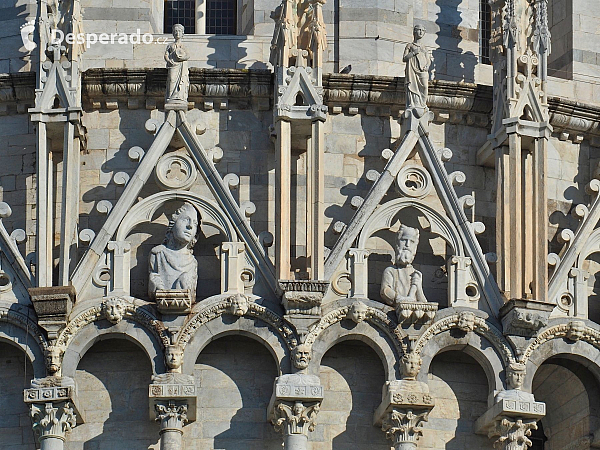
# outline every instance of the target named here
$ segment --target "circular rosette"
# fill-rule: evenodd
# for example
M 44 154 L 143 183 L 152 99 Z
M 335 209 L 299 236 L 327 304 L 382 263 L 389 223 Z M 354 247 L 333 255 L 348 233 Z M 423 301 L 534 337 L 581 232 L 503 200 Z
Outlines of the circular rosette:
M 414 164 L 408 164 L 401 169 L 396 178 L 397 187 L 400 193 L 407 197 L 418 198 L 426 197 L 430 193 L 432 186 L 432 181 L 429 172 L 421 166 Z
M 193 162 L 186 154 L 176 153 L 170 153 L 162 156 L 159 160 L 156 166 L 155 173 L 157 181 L 161 186 L 167 189 L 189 189 L 194 183 L 197 177 L 197 171 Z

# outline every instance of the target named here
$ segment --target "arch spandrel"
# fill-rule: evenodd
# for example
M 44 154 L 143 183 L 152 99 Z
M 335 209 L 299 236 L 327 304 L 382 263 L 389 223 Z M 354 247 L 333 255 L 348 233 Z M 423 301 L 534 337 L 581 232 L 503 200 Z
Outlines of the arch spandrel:
M 45 360 L 44 355 L 44 351 L 35 337 L 30 333 L 28 334 L 26 330 L 19 327 L 13 324 L 0 319 L 0 342 L 6 343 L 17 348 L 25 353 L 33 369 L 33 373 L 30 378 L 42 378 L 46 376 Z

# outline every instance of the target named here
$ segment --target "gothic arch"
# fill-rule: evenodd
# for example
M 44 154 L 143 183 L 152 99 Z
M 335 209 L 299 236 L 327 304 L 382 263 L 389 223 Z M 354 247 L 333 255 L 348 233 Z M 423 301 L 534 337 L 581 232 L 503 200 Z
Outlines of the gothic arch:
M 421 212 L 429 221 L 431 233 L 441 236 L 452 248 L 456 256 L 465 256 L 464 250 L 460 236 L 455 227 L 450 220 L 428 205 L 416 200 L 409 198 L 399 198 L 390 201 L 378 207 L 365 224 L 359 235 L 357 248 L 365 250 L 368 239 L 379 230 L 388 229 L 393 225 L 393 219 L 402 209 L 409 208 L 414 208 Z
M 176 190 L 178 191 L 165 191 L 154 194 L 142 200 L 130 209 L 125 216 L 118 229 L 116 235 L 116 240 L 121 241 L 125 240 L 131 231 L 138 225 L 142 223 L 151 222 L 154 214 L 160 207 L 169 201 L 184 201 L 190 203 L 197 208 L 202 218 L 202 222 L 216 228 L 226 237 L 226 241 L 231 242 L 238 242 L 237 234 L 233 226 L 225 213 L 217 206 L 203 197 L 193 192 Z

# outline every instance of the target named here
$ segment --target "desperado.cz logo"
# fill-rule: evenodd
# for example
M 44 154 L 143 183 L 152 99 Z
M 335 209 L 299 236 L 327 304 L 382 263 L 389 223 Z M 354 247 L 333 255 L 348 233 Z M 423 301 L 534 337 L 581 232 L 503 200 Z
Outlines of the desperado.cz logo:
M 100 44 L 104 45 L 111 44 L 167 44 L 167 38 L 165 37 L 155 39 L 153 35 L 149 33 L 141 33 L 141 29 L 137 29 L 135 33 L 127 34 L 129 33 L 76 33 L 65 33 L 59 29 L 53 29 L 51 32 L 51 44 L 55 45 L 59 45 L 65 42 L 71 45 L 76 43 L 81 45 L 85 45 L 88 49 L 95 44 Z M 35 21 L 32 20 L 21 26 L 21 36 L 25 50 L 30 52 L 38 46 L 34 41 Z

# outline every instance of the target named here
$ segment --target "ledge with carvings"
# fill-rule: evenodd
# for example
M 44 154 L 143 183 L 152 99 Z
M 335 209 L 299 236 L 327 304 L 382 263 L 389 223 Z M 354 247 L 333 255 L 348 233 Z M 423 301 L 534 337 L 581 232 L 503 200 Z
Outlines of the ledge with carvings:
M 84 72 L 82 79 L 84 105 L 96 109 L 117 109 L 120 101 L 123 107 L 152 109 L 161 106 L 166 82 L 166 68 L 149 69 L 91 69 Z M 240 108 L 253 106 L 268 111 L 272 106 L 273 74 L 268 70 L 226 69 L 210 69 L 190 68 L 190 101 L 197 107 L 204 109 L 227 106 L 227 102 L 232 101 Z M 352 114 L 360 111 L 373 115 L 396 115 L 404 106 L 404 78 L 349 74 L 325 74 L 323 78 L 324 100 L 329 107 L 330 113 L 348 112 Z M 432 80 L 429 89 L 429 103 L 437 121 L 456 123 L 486 127 L 492 110 L 493 91 L 491 86 L 441 80 Z M 562 139 L 572 139 L 577 144 L 585 138 L 595 138 L 593 144 L 600 144 L 600 106 L 593 105 L 558 97 L 550 96 L 548 100 L 552 125 Z M 16 113 L 26 113 L 29 106 L 33 105 L 36 76 L 34 72 L 0 74 L 0 114 Z

